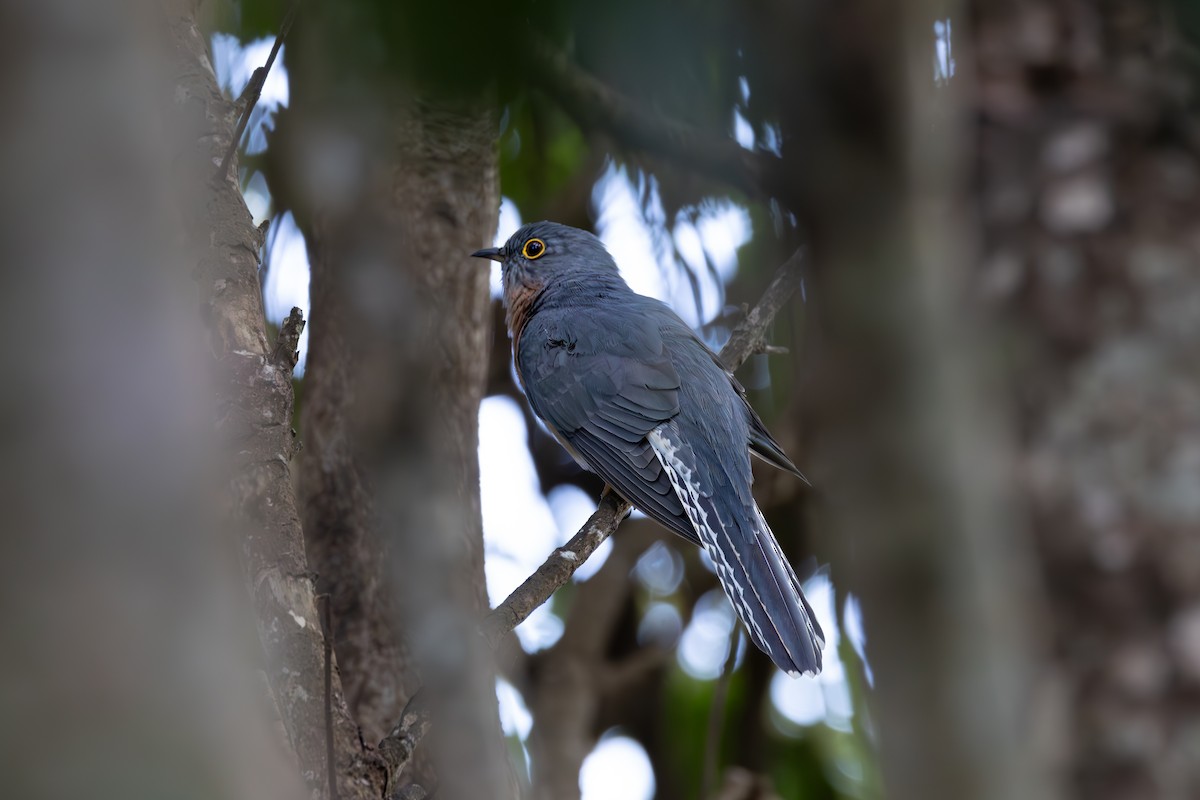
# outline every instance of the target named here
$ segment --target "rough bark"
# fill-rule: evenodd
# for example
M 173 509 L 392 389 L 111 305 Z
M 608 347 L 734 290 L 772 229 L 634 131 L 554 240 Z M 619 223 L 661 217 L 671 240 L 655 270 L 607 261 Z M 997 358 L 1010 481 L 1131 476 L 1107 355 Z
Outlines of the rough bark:
M 342 11 L 316 9 L 298 19 L 289 56 L 295 88 L 292 103 L 274 146 L 290 175 L 288 186 L 273 185 L 295 208 L 308 237 L 313 291 L 312 347 L 306 380 L 312 382 L 311 407 L 304 410 L 304 435 L 315 443 L 303 477 L 318 569 L 335 600 L 338 652 L 349 656 L 348 680 L 362 692 L 355 700 L 373 738 L 391 729 L 419 681 L 431 710 L 433 771 L 419 764 L 406 776 L 447 797 L 504 797 L 511 779 L 498 721 L 490 659 L 474 626 L 486 607 L 477 465 L 478 413 L 490 350 L 487 275 L 468 255 L 492 241 L 499 202 L 495 142 L 499 119 L 487 91 L 446 92 L 395 67 L 361 63 L 344 44 L 378 32 Z
M 415 349 L 406 373 L 396 374 L 392 391 L 398 388 L 410 397 L 377 430 L 383 436 L 373 454 L 385 515 L 398 526 L 387 532 L 395 569 L 405 584 L 406 619 L 420 660 L 423 691 L 432 692 L 435 726 L 431 741 L 440 792 L 450 798 L 507 797 L 515 790 L 500 732 L 491 655 L 475 632 L 478 618 L 487 610 L 478 473 L 478 410 L 486 380 L 489 323 L 487 273 L 464 261 L 464 255 L 492 242 L 499 202 L 495 143 L 497 115 L 485 97 L 469 105 L 416 102 L 402 111 L 396 131 L 396 163 L 390 201 L 408 241 L 402 267 L 421 311 L 405 310 L 409 319 L 408 346 Z M 425 376 L 419 398 L 412 398 L 412 375 Z M 387 363 L 375 358 L 371 379 L 376 382 Z M 415 470 L 426 473 L 425 479 L 413 479 Z
M 979 78 L 980 211 L 985 237 L 979 292 L 1011 325 L 1014 383 L 1021 435 L 1021 484 L 1031 510 L 1037 553 L 1049 600 L 1046 622 L 1052 645 L 1044 665 L 1048 694 L 1038 730 L 1058 769 L 1064 796 L 1103 800 L 1200 796 L 1200 497 L 1200 281 L 1196 245 L 1200 224 L 1193 46 L 1171 27 L 1167 4 L 1034 2 L 1014 4 L 972 2 Z
M 318 589 L 330 597 L 333 636 L 349 705 L 367 741 L 379 741 L 397 718 L 404 704 L 419 684 L 397 626 L 396 587 L 388 580 L 383 541 L 373 513 L 374 503 L 353 441 L 351 377 L 356 367 L 347 340 L 346 304 L 340 298 L 337 255 L 327 253 L 314 241 L 310 287 L 311 317 L 318 321 L 310 333 L 300 421 L 306 447 L 299 459 L 299 488 L 311 567 L 318 574 Z
M 197 261 L 195 271 L 203 293 L 210 332 L 210 346 L 223 381 L 218 394 L 218 429 L 224 442 L 238 454 L 230 484 L 230 516 L 242 536 L 241 559 L 266 661 L 266 673 L 283 723 L 312 797 L 328 797 L 327 734 L 332 734 L 339 797 L 377 797 L 382 771 L 361 749 L 357 726 L 347 710 L 336 671 L 332 677 L 332 720 L 327 731 L 324 640 L 291 481 L 290 462 L 297 446 L 291 426 L 293 353 L 267 339 L 258 274 L 263 233 L 254 226 L 233 174 L 213 178 L 229 148 L 240 109 L 221 95 L 207 52 L 207 44 L 191 13 L 191 4 L 167 4 L 177 59 L 175 70 L 180 129 L 194 128 L 193 150 L 181 154 L 180 187 L 188 187 L 183 197 Z

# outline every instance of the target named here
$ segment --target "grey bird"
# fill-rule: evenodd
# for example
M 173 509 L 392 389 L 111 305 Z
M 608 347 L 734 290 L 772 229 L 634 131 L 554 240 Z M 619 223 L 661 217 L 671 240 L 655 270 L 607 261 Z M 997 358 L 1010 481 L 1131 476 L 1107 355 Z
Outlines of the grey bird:
M 524 225 L 502 247 L 479 250 L 472 255 L 501 262 L 507 323 L 517 372 L 532 409 L 580 465 L 598 475 L 623 498 L 672 531 L 702 547 L 712 559 L 720 582 L 755 644 L 789 675 L 820 673 L 824 635 L 792 569 L 753 498 L 750 453 L 804 479 L 747 402 L 742 387 L 708 347 L 666 304 L 631 291 L 601 241 L 590 233 L 549 221 Z

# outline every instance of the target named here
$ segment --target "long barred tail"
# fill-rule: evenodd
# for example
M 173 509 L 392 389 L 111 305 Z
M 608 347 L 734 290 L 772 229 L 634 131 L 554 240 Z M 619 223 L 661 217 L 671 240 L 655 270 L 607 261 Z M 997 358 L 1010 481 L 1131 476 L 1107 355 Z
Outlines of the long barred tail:
M 669 424 L 653 431 L 648 438 L 684 507 L 704 547 L 714 562 L 720 583 L 757 646 L 769 655 L 777 666 L 794 677 L 802 673 L 814 675 L 821 671 L 824 635 L 791 567 L 757 506 L 751 501 L 749 509 L 730 491 L 704 492 L 696 479 L 692 449 L 681 442 L 673 425 Z

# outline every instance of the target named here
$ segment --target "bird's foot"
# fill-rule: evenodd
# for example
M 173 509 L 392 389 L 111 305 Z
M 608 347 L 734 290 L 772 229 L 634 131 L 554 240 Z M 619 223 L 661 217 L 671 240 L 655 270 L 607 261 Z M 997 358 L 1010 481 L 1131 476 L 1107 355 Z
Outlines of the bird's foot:
M 606 482 L 600 496 L 600 502 L 603 502 L 605 498 L 612 494 L 616 500 L 620 503 L 624 502 L 623 498 Z M 622 519 L 628 518 L 632 512 L 632 506 L 627 506 Z

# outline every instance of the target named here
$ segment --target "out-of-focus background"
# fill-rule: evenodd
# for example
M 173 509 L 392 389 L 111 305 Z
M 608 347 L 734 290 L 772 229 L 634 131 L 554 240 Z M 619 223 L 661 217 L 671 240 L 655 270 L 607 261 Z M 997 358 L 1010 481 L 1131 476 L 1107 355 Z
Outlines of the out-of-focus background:
M 12 797 L 445 797 L 752 800 L 779 798 L 1192 798 L 1200 793 L 1200 148 L 1196 95 L 1199 16 L 1188 2 L 607 2 L 394 3 L 381 0 L 168 0 L 136 3 L 48 0 L 0 10 L 0 341 L 6 388 L 0 407 L 0 598 L 0 783 Z M 542 218 L 595 231 L 634 290 L 665 300 L 717 350 L 797 249 L 800 283 L 738 375 L 755 407 L 813 485 L 755 463 L 755 497 L 798 572 L 828 638 L 822 675 L 791 680 L 746 640 L 704 554 L 637 513 L 491 654 L 474 626 L 589 519 L 603 484 L 576 466 L 530 412 L 513 373 L 496 266 L 467 256 Z M 414 752 L 396 749 L 405 707 L 419 690 L 432 712 Z M 308 324 L 283 323 L 295 306 Z

